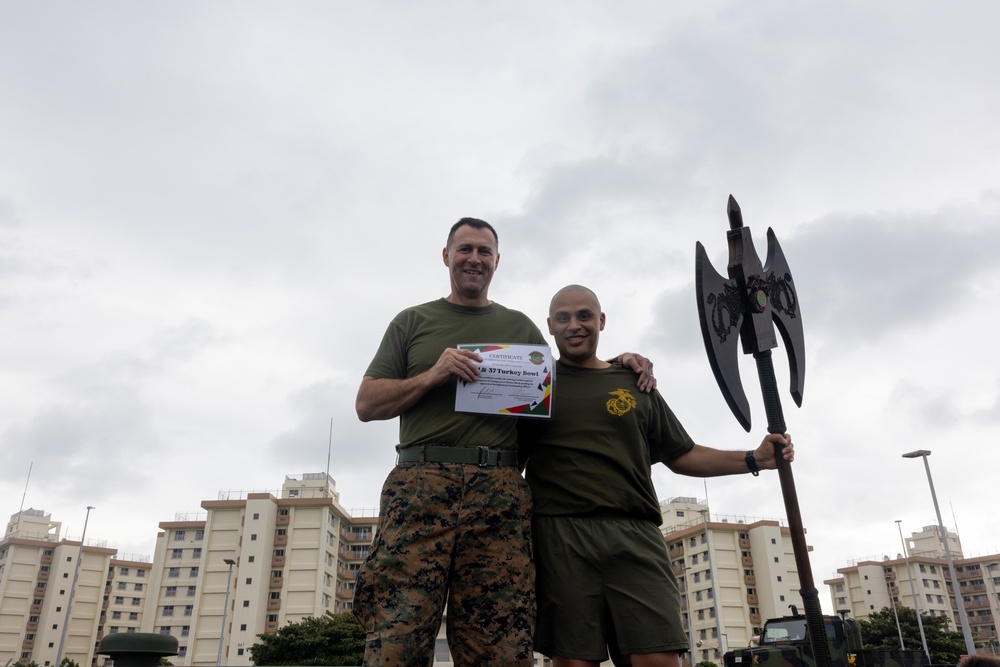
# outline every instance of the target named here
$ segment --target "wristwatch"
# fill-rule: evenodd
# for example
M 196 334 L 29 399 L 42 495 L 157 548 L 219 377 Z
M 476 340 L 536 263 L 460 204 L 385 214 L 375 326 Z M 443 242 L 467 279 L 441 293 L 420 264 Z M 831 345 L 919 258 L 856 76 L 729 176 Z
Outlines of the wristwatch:
M 752 474 L 754 476 L 759 476 L 759 471 L 760 469 L 755 459 L 754 454 L 754 450 L 748 450 L 745 455 L 745 461 L 748 469 Z

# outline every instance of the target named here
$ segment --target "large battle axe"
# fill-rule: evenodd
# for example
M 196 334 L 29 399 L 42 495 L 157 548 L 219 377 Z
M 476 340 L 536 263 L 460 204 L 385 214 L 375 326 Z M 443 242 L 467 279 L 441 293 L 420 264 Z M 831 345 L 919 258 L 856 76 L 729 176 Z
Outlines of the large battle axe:
M 729 248 L 728 280 L 715 271 L 702 244 L 696 242 L 696 287 L 699 317 L 705 346 L 715 378 L 731 410 L 745 430 L 750 431 L 751 423 L 749 404 L 740 379 L 736 339 L 742 341 L 743 354 L 752 354 L 756 362 L 769 433 L 785 434 L 786 428 L 770 351 L 777 346 L 775 325 L 780 333 L 788 354 L 790 374 L 790 391 L 796 405 L 801 405 L 805 368 L 804 341 L 798 296 L 784 255 L 772 230 L 767 230 L 768 252 L 763 267 L 755 250 L 749 228 L 744 227 L 741 210 L 730 194 L 727 210 L 730 226 L 727 236 Z M 775 454 L 812 649 L 818 667 L 830 667 L 831 661 L 818 595 L 814 582 L 790 463 L 777 450 Z

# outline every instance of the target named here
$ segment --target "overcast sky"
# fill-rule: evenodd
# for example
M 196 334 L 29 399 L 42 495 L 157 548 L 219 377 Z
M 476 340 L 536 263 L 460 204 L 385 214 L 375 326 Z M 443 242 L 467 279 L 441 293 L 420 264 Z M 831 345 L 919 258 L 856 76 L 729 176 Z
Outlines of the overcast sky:
M 755 424 L 749 436 L 734 420 L 715 383 L 701 342 L 694 292 L 695 242 L 703 242 L 718 272 L 726 269 L 727 196 L 737 197 L 762 258 L 773 227 L 798 285 L 808 351 L 802 409 L 788 397 L 786 352 L 774 352 L 788 425 L 798 447 L 794 475 L 822 602 L 831 605 L 823 580 L 858 558 L 899 554 L 898 518 L 906 534 L 937 522 L 923 465 L 900 454 L 926 448 L 945 524 L 960 532 L 966 556 L 999 552 L 996 483 L 1000 426 L 1000 166 L 999 5 L 992 2 L 562 2 L 4 2 L 0 11 L 0 515 L 43 508 L 78 539 L 88 504 L 93 506 L 87 535 L 129 554 L 151 555 L 158 525 L 227 490 L 277 490 L 286 474 L 325 471 L 333 422 L 330 468 L 346 508 L 376 508 L 381 483 L 394 461 L 397 422 L 361 424 L 354 413 L 355 391 L 389 320 L 402 308 L 446 295 L 449 278 L 439 256 L 450 224 L 462 216 L 482 217 L 498 227 L 501 259 L 490 296 L 543 324 L 550 295 L 568 282 L 595 289 L 608 316 L 601 353 L 638 350 L 655 361 L 660 390 L 698 442 L 728 449 L 753 448 L 767 428 L 752 361 L 742 366 Z M 660 467 L 654 474 L 660 498 L 708 495 L 713 514 L 785 518 L 776 474 L 703 480 L 679 477 Z

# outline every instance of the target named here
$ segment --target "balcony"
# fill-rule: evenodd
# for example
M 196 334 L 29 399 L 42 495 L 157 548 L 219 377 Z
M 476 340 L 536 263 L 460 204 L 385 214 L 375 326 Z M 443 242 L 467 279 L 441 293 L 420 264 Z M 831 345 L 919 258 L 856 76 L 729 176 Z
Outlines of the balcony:
M 266 608 L 269 610 L 279 610 L 281 607 L 281 599 L 268 599 Z
M 288 540 L 287 534 L 283 535 L 274 535 L 274 545 L 278 546 L 287 544 Z
M 751 545 L 750 546 L 750 542 L 749 538 L 740 538 L 738 542 L 740 548 L 743 549 L 749 549 Z
M 38 626 L 38 622 L 29 621 L 26 624 L 25 630 L 29 632 L 33 632 L 37 631 Z
M 47 581 L 49 578 L 49 570 L 40 570 L 37 574 L 37 581 Z
M 43 553 L 41 557 L 41 564 L 48 564 L 53 562 L 53 554 L 49 553 Z
M 271 565 L 274 567 L 283 567 L 285 563 L 285 556 L 273 556 Z
M 268 633 L 277 632 L 279 623 L 275 622 L 267 622 L 265 625 L 265 632 Z
M 759 596 L 756 594 L 747 594 L 747 603 L 751 605 L 755 605 L 759 604 Z
M 33 597 L 38 598 L 43 598 L 45 595 L 45 588 L 43 587 L 37 587 L 34 591 Z
M 290 514 L 279 514 L 276 518 L 276 525 L 289 525 L 290 521 Z
M 29 650 L 33 648 L 34 640 L 32 639 L 25 639 L 22 643 L 22 650 Z
M 753 561 L 752 556 L 741 556 L 741 565 L 744 567 L 753 567 Z
M 271 577 L 269 583 L 269 588 L 281 588 L 283 585 L 283 577 Z
M 42 609 L 42 605 L 40 604 L 35 604 L 30 607 L 30 613 L 32 614 L 36 614 L 40 613 Z
M 759 626 L 762 621 L 762 616 L 758 613 L 750 613 L 748 616 L 751 625 Z
M 745 585 L 750 586 L 755 586 L 756 584 L 755 575 L 752 574 L 748 575 L 744 575 L 744 581 Z

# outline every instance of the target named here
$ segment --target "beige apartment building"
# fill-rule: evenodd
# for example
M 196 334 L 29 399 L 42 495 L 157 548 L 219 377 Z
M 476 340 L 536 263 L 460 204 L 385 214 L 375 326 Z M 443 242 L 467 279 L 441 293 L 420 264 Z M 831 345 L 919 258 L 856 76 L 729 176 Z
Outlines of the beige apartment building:
M 960 627 L 957 604 L 938 526 L 927 526 L 906 540 L 906 553 L 861 560 L 837 571 L 840 576 L 826 580 L 835 610 L 847 610 L 855 618 L 864 618 L 871 613 L 892 606 L 903 606 L 918 610 L 921 614 L 947 617 L 951 631 L 958 631 Z M 950 531 L 945 531 L 959 587 L 959 596 L 965 609 L 973 639 L 979 649 L 992 653 L 1000 653 L 996 621 L 1000 608 L 1000 554 L 964 558 L 958 535 Z
M 152 562 L 142 557 L 117 558 L 117 550 L 90 541 L 85 545 L 60 537 L 61 525 L 42 511 L 31 509 L 14 514 L 0 543 L 0 665 L 16 660 L 48 667 L 58 664 L 58 652 L 84 666 L 103 664 L 106 657 L 95 653 L 104 634 L 139 632 L 169 633 L 178 639 L 179 655 L 171 661 L 180 665 L 251 665 L 249 649 L 260 634 L 277 631 L 283 625 L 312 616 L 351 610 L 355 575 L 372 544 L 377 515 L 352 517 L 340 504 L 334 480 L 325 473 L 286 476 L 280 492 L 221 493 L 218 498 L 200 503 L 205 512 L 160 523 Z M 77 582 L 70 606 L 70 591 L 79 558 Z
M 691 652 L 685 659 L 686 664 L 709 660 L 721 664 L 722 654 L 730 648 L 748 646 L 768 618 L 790 615 L 793 603 L 802 611 L 799 580 L 789 530 L 776 520 L 712 515 L 707 504 L 692 498 L 678 497 L 661 502 L 662 530 L 682 597 L 681 612 L 691 640 Z

